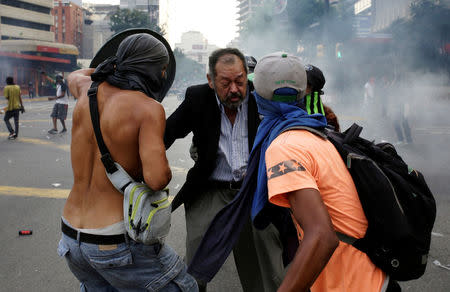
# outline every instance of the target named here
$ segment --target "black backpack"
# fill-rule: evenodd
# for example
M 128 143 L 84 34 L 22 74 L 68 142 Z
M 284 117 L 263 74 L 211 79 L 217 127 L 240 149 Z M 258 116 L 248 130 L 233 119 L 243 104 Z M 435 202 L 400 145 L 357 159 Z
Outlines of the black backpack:
M 393 279 L 403 281 L 416 279 L 423 275 L 426 267 L 431 238 L 431 234 L 436 215 L 436 206 L 434 198 L 422 174 L 418 171 L 409 167 L 398 154 L 394 146 L 389 143 L 382 143 L 376 144 L 359 136 L 362 130 L 359 125 L 355 124 L 342 133 L 327 129 L 325 133 L 328 139 L 335 147 L 346 164 L 355 184 L 363 210 L 368 221 L 368 228 L 364 237 L 359 240 L 338 232 L 339 239 L 352 245 L 367 254 L 374 264 L 381 269 Z

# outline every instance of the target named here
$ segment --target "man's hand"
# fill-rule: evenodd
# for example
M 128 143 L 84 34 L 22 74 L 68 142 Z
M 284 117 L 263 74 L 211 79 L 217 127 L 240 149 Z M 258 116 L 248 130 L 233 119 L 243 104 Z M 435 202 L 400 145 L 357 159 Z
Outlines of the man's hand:
M 20 109 L 20 113 L 21 111 L 22 115 L 25 111 L 23 104 Z
M 54 100 L 58 98 L 56 97 L 48 97 L 49 102 L 50 100 Z

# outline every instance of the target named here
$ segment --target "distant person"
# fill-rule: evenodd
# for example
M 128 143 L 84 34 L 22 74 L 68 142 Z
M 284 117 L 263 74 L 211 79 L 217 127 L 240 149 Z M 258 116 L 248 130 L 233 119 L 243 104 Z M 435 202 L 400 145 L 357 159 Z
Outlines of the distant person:
M 390 106 L 391 116 L 398 141 L 394 144 L 399 145 L 404 145 L 413 143 L 412 135 L 411 130 L 408 119 L 410 114 L 410 99 L 406 98 L 407 94 L 405 88 L 396 88 L 400 91 L 396 99 L 390 99 Z M 394 84 L 396 84 L 395 81 L 394 79 Z
M 262 188 L 255 195 L 266 194 L 271 203 L 290 209 L 294 220 L 299 229 L 301 240 L 299 248 L 278 291 L 343 291 L 383 291 L 388 280 L 385 274 L 371 262 L 367 255 L 354 247 L 338 240 L 336 231 L 358 238 L 363 238 L 368 225 L 355 186 L 346 166 L 333 144 L 319 135 L 308 130 L 298 129 L 288 130 L 293 126 L 305 126 L 321 130 L 327 125 L 326 118 L 321 114 L 309 114 L 297 106 L 305 94 L 307 83 L 307 75 L 299 58 L 286 53 L 278 52 L 266 56 L 260 59 L 255 69 L 254 85 L 259 111 L 265 117 L 258 130 L 257 140 L 262 139 L 261 154 L 265 159 L 261 159 L 260 166 L 266 174 L 257 179 Z
M 254 73 L 254 69 L 257 63 L 257 60 L 252 56 L 245 56 L 246 63 L 248 68 L 248 72 L 249 72 L 247 76 L 248 78 L 248 80 L 252 81 L 253 79 Z
M 67 92 L 68 91 L 62 75 L 58 74 L 56 77 L 56 97 L 49 97 L 48 100 L 55 100 L 55 102 L 51 115 L 52 120 L 53 124 L 53 128 L 48 131 L 49 134 L 58 134 L 57 125 L 57 120 L 60 120 L 61 124 L 63 128 L 60 132 L 60 134 L 67 132 L 65 121 L 67 117 L 68 107 L 69 102 Z
M 381 80 L 381 84 L 379 86 L 379 93 L 378 97 L 381 109 L 381 111 L 380 116 L 383 118 L 387 118 L 388 116 L 387 108 L 388 98 L 391 94 L 393 81 L 389 80 L 389 78 L 385 75 L 383 75 Z
M 247 79 L 248 70 L 244 56 L 236 47 L 215 50 L 209 57 L 209 70 L 207 74 L 208 83 L 188 87 L 183 101 L 167 120 L 164 140 L 167 149 L 177 140 L 193 132 L 193 143 L 196 148 L 195 164 L 188 172 L 185 183 L 174 199 L 172 205 L 174 209 L 184 203 L 187 233 L 186 240 L 186 261 L 190 265 L 198 247 L 210 223 L 220 209 L 232 201 L 239 191 L 246 172 L 249 155 L 260 119 L 252 92 L 253 88 L 252 82 Z M 276 291 L 285 272 L 279 231 L 272 225 L 261 231 L 252 227 L 249 216 L 243 219 L 245 226 L 244 231 L 233 235 L 239 238 L 233 249 L 233 254 L 243 291 Z M 207 284 L 199 281 L 200 291 L 206 291 Z
M 374 77 L 370 77 L 368 81 L 365 83 L 364 88 L 364 107 L 368 110 L 370 110 L 370 107 L 373 105 L 375 97 L 375 79 Z
M 28 84 L 28 91 L 29 97 L 31 100 L 34 96 L 34 89 L 33 82 L 30 81 Z
M 65 205 L 62 217 L 62 237 L 57 252 L 66 259 L 70 269 L 81 283 L 80 291 L 182 291 L 193 292 L 198 291 L 196 282 L 186 271 L 186 266 L 181 258 L 166 244 L 162 241 L 147 245 L 131 240 L 125 228 L 123 204 L 124 196 L 112 184 L 106 174 L 93 129 L 87 92 L 93 80 L 101 82 L 98 88 L 97 95 L 101 129 L 104 141 L 114 159 L 118 163 L 137 181 L 143 181 L 149 189 L 156 191 L 164 189 L 171 180 L 171 174 L 163 141 L 165 125 L 165 115 L 163 106 L 155 99 L 162 100 L 167 66 L 169 62 L 169 54 L 164 44 L 149 34 L 142 33 L 129 36 L 120 43 L 116 55 L 108 58 L 95 69 L 81 69 L 70 74 L 68 80 L 69 86 L 74 97 L 78 100 L 74 110 L 71 149 L 72 166 L 74 175 L 74 183 Z
M 7 84 L 4 88 L 3 94 L 8 101 L 8 105 L 5 113 L 4 120 L 6 124 L 7 128 L 10 133 L 8 137 L 9 140 L 13 140 L 17 138 L 19 133 L 19 112 L 25 112 L 22 100 L 20 87 L 17 85 L 15 85 L 13 77 L 10 76 L 6 78 L 6 84 Z M 10 123 L 10 118 L 14 118 L 14 124 L 15 128 L 13 129 Z
M 317 67 L 313 65 L 309 64 L 305 65 L 305 69 L 307 76 L 307 87 L 305 93 L 305 97 L 301 100 L 301 104 L 300 106 L 310 114 L 314 114 L 319 113 L 326 116 L 328 125 L 330 127 L 334 130 L 340 132 L 340 126 L 336 115 L 331 108 L 323 104 L 321 97 L 324 93 L 323 88 L 326 81 L 322 71 Z

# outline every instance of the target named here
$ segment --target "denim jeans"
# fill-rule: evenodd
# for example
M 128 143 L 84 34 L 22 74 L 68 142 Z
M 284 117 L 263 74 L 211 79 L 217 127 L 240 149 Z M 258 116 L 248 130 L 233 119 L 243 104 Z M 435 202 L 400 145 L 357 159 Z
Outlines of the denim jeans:
M 14 132 L 17 137 L 19 130 L 19 110 L 17 109 L 15 110 L 10 110 L 5 112 L 4 120 L 8 129 L 8 130 L 12 135 Z M 14 118 L 15 130 L 13 130 L 9 120 L 12 118 Z
M 186 272 L 186 266 L 182 259 L 167 244 L 144 245 L 130 240 L 124 243 L 113 245 L 99 245 L 80 242 L 63 234 L 58 247 L 58 254 L 66 259 L 70 269 L 80 282 L 80 291 L 141 291 L 194 292 L 198 291 L 196 280 Z

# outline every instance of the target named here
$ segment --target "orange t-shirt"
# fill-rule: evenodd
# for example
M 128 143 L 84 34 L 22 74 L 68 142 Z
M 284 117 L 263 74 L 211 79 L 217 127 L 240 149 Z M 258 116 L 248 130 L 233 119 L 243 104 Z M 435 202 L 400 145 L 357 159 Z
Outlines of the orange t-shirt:
M 368 223 L 359 200 L 357 192 L 351 176 L 338 152 L 330 142 L 306 130 L 292 130 L 283 133 L 273 141 L 267 150 L 265 155 L 268 179 L 268 190 L 270 202 L 283 207 L 290 207 L 286 193 L 300 189 L 311 188 L 318 190 L 331 218 L 335 230 L 356 238 L 362 238 L 366 231 Z M 311 288 L 312 292 L 323 291 L 332 292 L 337 291 L 341 292 L 348 291 L 381 291 L 386 277 L 384 273 L 372 263 L 367 255 L 348 244 L 341 241 L 326 266 Z

